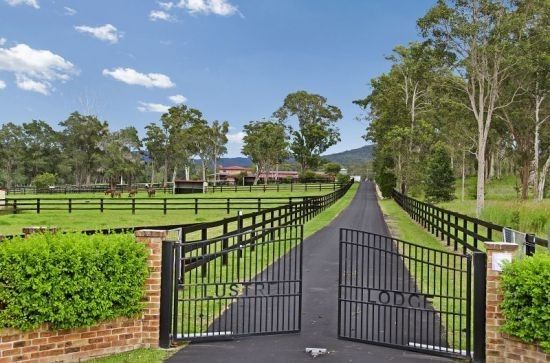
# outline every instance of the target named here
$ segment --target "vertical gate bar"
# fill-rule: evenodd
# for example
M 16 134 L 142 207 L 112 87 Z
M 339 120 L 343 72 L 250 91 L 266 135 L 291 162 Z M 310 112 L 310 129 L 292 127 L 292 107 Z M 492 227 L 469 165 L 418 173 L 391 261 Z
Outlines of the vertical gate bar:
M 343 242 L 342 244 L 343 239 L 342 238 L 343 230 L 344 229 L 340 228 L 339 233 L 339 265 L 338 288 L 338 306 L 337 329 L 337 335 L 338 337 L 342 337 L 341 326 L 341 310 L 342 288 L 342 250 Z
M 466 292 L 466 327 L 465 325 L 466 333 L 466 353 L 469 357 L 471 354 L 471 317 L 472 303 L 471 305 L 472 299 L 472 267 L 472 262 L 471 255 L 465 255 L 466 263 L 466 283 L 467 287 Z
M 163 241 L 162 246 L 161 271 L 161 294 L 160 298 L 159 337 L 159 346 L 163 348 L 170 348 L 172 313 L 172 301 L 174 254 L 173 243 L 170 241 Z
M 473 325 L 474 341 L 474 362 L 485 362 L 486 320 L 486 283 L 487 257 L 486 253 L 480 252 L 473 252 L 473 263 L 474 279 L 473 283 L 474 307 Z

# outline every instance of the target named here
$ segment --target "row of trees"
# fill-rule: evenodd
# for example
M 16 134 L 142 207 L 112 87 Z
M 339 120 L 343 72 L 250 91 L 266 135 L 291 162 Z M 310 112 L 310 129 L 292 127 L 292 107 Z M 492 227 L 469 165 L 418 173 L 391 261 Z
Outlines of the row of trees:
M 85 115 L 75 112 L 59 124 L 60 130 L 55 130 L 44 121 L 33 121 L 19 125 L 11 123 L 3 124 L 0 128 L 0 184 L 9 188 L 16 184 L 28 184 L 40 175 L 56 175 L 58 183 L 85 185 L 96 183 L 113 183 L 123 180 L 130 184 L 139 181 L 168 183 L 183 174 L 186 179 L 196 176 L 204 180 L 217 180 L 212 175 L 217 168 L 219 158 L 227 152 L 229 124 L 225 121 L 208 122 L 199 110 L 182 105 L 170 108 L 156 123 L 151 123 L 145 127 L 145 137 L 141 140 L 136 127 L 129 127 L 114 131 L 110 130 L 108 123 L 95 116 Z M 288 95 L 270 120 L 253 121 L 244 126 L 245 136 L 242 152 L 251 158 L 257 169 L 257 174 L 266 173 L 285 162 L 291 155 L 298 162 L 302 171 L 318 168 L 321 163 L 320 154 L 339 141 L 339 133 L 334 124 L 343 116 L 338 108 L 327 104 L 324 97 L 303 91 L 299 91 Z M 196 164 L 195 159 L 201 160 L 198 175 L 192 175 Z
M 393 63 L 390 71 L 370 81 L 372 92 L 365 98 L 354 102 L 367 112 L 365 116 L 370 122 L 365 138 L 377 144 L 374 167 L 378 178 L 394 179 L 403 192 L 414 193 L 425 187 L 428 174 L 426 156 L 432 153 L 434 145 L 443 144 L 449 153 L 454 171 L 463 178 L 462 197 L 464 197 L 464 178 L 472 173 L 477 175 L 476 197 L 478 215 L 484 206 L 486 182 L 488 178 L 497 177 L 507 172 L 516 172 L 521 182 L 521 195 L 525 200 L 532 184 L 535 200 L 542 200 L 547 176 L 550 168 L 549 74 L 550 66 L 550 2 L 543 0 L 440 0 L 417 22 L 424 41 L 396 47 L 388 59 Z
M 130 184 L 137 181 L 168 182 L 169 171 L 173 180 L 181 167 L 185 167 L 187 178 L 193 165 L 192 158 L 199 157 L 202 165 L 202 177 L 205 178 L 207 165 L 215 164 L 218 158 L 226 152 L 228 123 L 215 121 L 210 124 L 204 120 L 200 111 L 182 105 L 173 108 L 161 117 L 160 126 L 154 123 L 146 126 L 146 136 L 142 141 L 135 127 L 128 127 L 114 131 L 110 130 L 107 122 L 99 120 L 96 116 L 84 115 L 74 111 L 66 120 L 59 123 L 60 128 L 58 132 L 45 122 L 36 120 L 20 125 L 6 123 L 0 127 L 0 158 L 3 162 L 0 166 L 0 184 L 9 188 L 16 184 L 28 184 L 38 177 L 55 175 L 57 183 L 66 184 L 89 185 L 93 183 L 115 183 L 123 180 Z M 159 171 L 162 177 L 158 178 Z

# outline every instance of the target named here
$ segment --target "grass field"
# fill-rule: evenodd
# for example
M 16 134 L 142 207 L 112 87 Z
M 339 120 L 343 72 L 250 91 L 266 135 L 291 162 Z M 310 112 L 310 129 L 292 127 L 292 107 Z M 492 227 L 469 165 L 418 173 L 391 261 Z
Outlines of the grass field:
M 339 213 L 347 207 L 357 192 L 358 185 L 354 184 L 346 194 L 333 205 L 309 221 L 304 226 L 304 239 L 321 229 L 337 217 Z M 138 363 L 142 362 L 153 363 L 161 362 L 169 356 L 172 352 L 155 349 L 141 349 L 133 352 L 120 354 L 104 358 L 94 360 L 93 363 Z M 274 255 L 270 257 L 262 252 L 261 246 L 252 253 L 249 249 L 244 252 L 242 258 L 253 262 L 254 265 L 260 264 L 260 268 L 265 268 L 274 261 L 272 257 L 277 257 L 282 255 L 289 249 L 296 244 L 293 242 L 288 242 Z M 205 320 L 201 319 L 202 323 L 200 326 L 190 326 L 186 331 L 187 333 L 198 332 L 205 329 L 227 306 L 222 309 L 213 302 L 212 304 L 205 304 L 201 306 L 202 310 L 201 314 L 205 314 Z M 187 284 L 192 284 L 197 278 L 197 269 L 186 274 L 185 278 Z M 213 281 L 225 280 L 226 276 L 216 276 L 221 272 L 217 271 L 209 271 L 208 276 Z M 196 297 L 189 287 L 183 291 L 183 294 L 187 294 L 189 298 Z M 247 272 L 241 267 L 240 272 L 240 276 L 247 276 Z M 187 312 L 184 317 L 194 313 Z M 237 272 L 231 270 L 232 275 Z M 252 264 L 248 263 L 249 269 Z M 212 314 L 214 311 L 219 313 Z M 257 256 L 261 256 L 260 260 Z M 242 266 L 246 266 L 243 262 Z
M 64 230 L 102 229 L 120 227 L 184 224 L 210 221 L 236 215 L 239 209 L 244 209 L 244 213 L 255 211 L 257 207 L 257 200 L 245 199 L 239 201 L 231 200 L 231 213 L 227 214 L 225 209 L 227 198 L 260 198 L 271 197 L 276 199 L 262 201 L 262 208 L 271 207 L 288 203 L 288 197 L 298 201 L 304 196 L 324 195 L 330 193 L 330 189 L 320 193 L 316 191 L 300 192 L 261 192 L 257 193 L 241 192 L 227 192 L 211 194 L 183 195 L 160 195 L 144 201 L 148 203 L 158 203 L 158 205 L 147 205 L 155 209 L 137 210 L 134 216 L 129 208 L 130 199 L 125 197 L 112 200 L 108 197 L 105 201 L 124 204 L 124 210 L 105 210 L 102 214 L 98 209 L 97 204 L 101 194 L 78 194 L 78 201 L 84 203 L 88 200 L 90 204 L 97 205 L 91 210 L 74 210 L 70 214 L 66 208 L 68 199 L 63 199 L 63 210 L 42 210 L 39 215 L 34 211 L 24 211 L 14 214 L 7 211 L 0 215 L 0 235 L 19 234 L 22 228 L 28 226 L 54 226 Z M 167 215 L 163 214 L 162 205 L 164 197 L 169 198 Z M 203 198 L 208 199 L 199 201 L 199 212 L 195 215 L 194 208 L 194 198 Z M 175 210 L 170 208 L 170 203 L 180 203 L 184 201 L 191 204 L 185 205 L 173 206 L 173 208 L 188 208 Z M 43 199 L 60 198 L 66 198 L 58 195 L 45 194 Z M 16 199 L 21 202 L 29 198 L 21 196 Z M 206 209 L 215 207 L 215 205 L 206 203 L 215 203 L 218 209 Z
M 530 194 L 530 199 L 524 201 L 520 200 L 516 187 L 515 177 L 510 176 L 497 180 L 495 179 L 488 182 L 486 188 L 486 205 L 480 217 L 480 219 L 525 232 L 534 233 L 540 237 L 547 238 L 550 232 L 550 199 L 545 199 L 541 202 L 534 202 Z M 460 184 L 457 183 L 456 199 L 452 201 L 438 204 L 440 207 L 475 217 L 476 202 L 473 191 L 475 190 L 475 179 L 469 177 L 466 182 L 466 197 L 464 201 L 460 201 Z

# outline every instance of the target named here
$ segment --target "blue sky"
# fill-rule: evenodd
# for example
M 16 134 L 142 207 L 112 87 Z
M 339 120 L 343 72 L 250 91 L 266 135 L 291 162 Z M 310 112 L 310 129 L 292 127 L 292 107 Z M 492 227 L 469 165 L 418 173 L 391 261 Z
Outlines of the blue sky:
M 182 101 L 202 111 L 209 120 L 228 120 L 231 126 L 228 157 L 240 155 L 239 131 L 248 121 L 270 116 L 281 104 L 286 94 L 302 89 L 325 96 L 329 103 L 341 107 L 344 117 L 339 124 L 343 141 L 327 151 L 336 152 L 363 146 L 364 125 L 355 120 L 361 111 L 351 101 L 368 95 L 368 80 L 388 70 L 389 65 L 384 56 L 390 54 L 393 47 L 417 39 L 416 20 L 436 1 L 428 0 L 179 0 L 161 2 L 145 0 L 71 0 L 0 0 L 0 122 L 20 123 L 40 118 L 55 126 L 73 111 L 91 112 L 108 121 L 112 129 L 133 125 L 142 133 L 145 125 L 158 120 L 164 108 Z

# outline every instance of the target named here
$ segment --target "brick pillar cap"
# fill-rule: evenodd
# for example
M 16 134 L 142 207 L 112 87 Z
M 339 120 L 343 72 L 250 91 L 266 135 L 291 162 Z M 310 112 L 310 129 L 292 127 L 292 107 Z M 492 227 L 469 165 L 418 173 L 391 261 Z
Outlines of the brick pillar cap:
M 514 243 L 500 242 L 485 242 L 484 244 L 486 248 L 487 251 L 509 251 L 513 252 L 517 250 L 519 246 L 519 245 Z
M 146 229 L 142 229 L 140 230 L 136 230 L 134 233 L 136 237 L 163 237 L 167 236 L 168 232 L 169 231 L 164 230 Z

